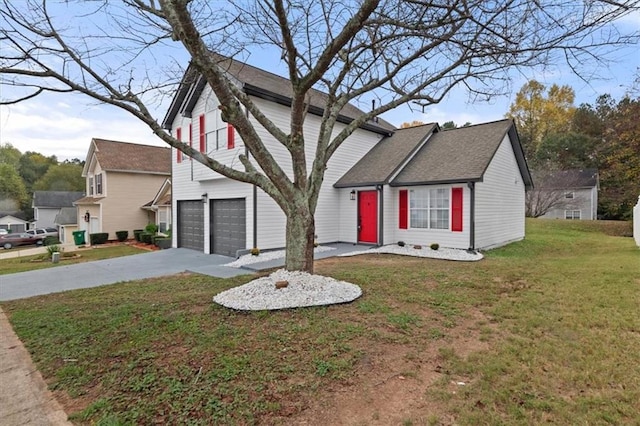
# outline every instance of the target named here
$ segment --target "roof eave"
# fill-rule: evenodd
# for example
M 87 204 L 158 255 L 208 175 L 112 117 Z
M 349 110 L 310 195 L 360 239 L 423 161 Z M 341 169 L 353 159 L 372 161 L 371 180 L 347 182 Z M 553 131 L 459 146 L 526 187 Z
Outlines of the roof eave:
M 389 186 L 394 187 L 398 187 L 407 186 L 405 187 L 414 186 L 427 186 L 449 184 L 455 184 L 473 182 L 482 182 L 484 178 L 480 177 L 474 177 L 472 178 L 467 178 L 449 179 L 433 181 L 406 182 L 398 181 L 394 181 L 389 184 Z

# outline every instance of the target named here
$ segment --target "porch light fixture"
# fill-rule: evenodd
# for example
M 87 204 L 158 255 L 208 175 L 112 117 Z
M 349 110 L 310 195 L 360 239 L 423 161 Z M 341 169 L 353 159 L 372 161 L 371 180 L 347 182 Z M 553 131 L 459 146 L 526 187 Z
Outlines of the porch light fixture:
M 356 201 L 356 191 L 354 190 L 353 189 L 350 193 L 350 200 L 354 201 L 355 199 Z
M 90 220 L 90 212 L 87 210 L 84 216 L 84 220 L 85 222 L 89 222 Z
M 206 204 L 207 202 L 208 197 L 208 193 L 203 193 L 205 194 L 202 194 L 201 198 L 203 203 Z

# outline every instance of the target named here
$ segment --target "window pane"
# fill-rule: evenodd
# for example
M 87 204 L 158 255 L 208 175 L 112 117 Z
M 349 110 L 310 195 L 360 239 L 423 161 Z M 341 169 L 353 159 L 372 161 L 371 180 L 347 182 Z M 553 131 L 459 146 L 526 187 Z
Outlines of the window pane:
M 415 209 L 411 210 L 410 217 L 410 226 L 413 228 L 428 228 L 428 210 L 421 210 Z

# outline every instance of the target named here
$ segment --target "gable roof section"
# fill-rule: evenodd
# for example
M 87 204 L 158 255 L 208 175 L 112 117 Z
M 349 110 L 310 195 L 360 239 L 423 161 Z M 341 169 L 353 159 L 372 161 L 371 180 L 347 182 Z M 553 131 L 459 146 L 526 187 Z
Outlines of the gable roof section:
M 536 187 L 543 189 L 557 189 L 580 188 L 593 188 L 599 185 L 598 169 L 591 168 L 589 169 L 576 169 L 549 171 L 543 171 L 537 170 L 531 172 Z
M 33 196 L 33 206 L 39 208 L 55 208 L 72 207 L 74 202 L 84 196 L 84 192 L 68 191 L 34 191 Z
M 77 224 L 77 209 L 74 207 L 63 207 L 60 211 L 55 217 L 54 222 L 59 225 L 68 225 Z
M 90 146 L 82 176 L 87 176 L 93 154 L 95 156 L 102 170 L 109 171 L 171 175 L 171 150 L 168 148 L 94 138 Z
M 218 55 L 219 59 L 218 65 L 232 77 L 241 83 L 244 91 L 248 94 L 287 106 L 291 106 L 292 88 L 288 79 L 275 74 L 236 60 Z M 186 71 L 168 111 L 163 121 L 163 128 L 170 129 L 175 118 L 179 113 L 187 117 L 191 117 L 192 110 L 206 85 L 205 79 L 201 77 L 194 67 L 190 65 Z M 309 113 L 321 116 L 328 96 L 319 90 L 311 89 L 309 93 Z M 362 128 L 378 133 L 388 135 L 396 129 L 393 125 L 380 118 L 375 122 L 370 121 L 362 125 Z M 348 123 L 365 112 L 350 104 L 348 104 L 342 109 L 337 122 Z
M 533 184 L 516 130 L 512 120 L 502 120 L 498 121 L 437 132 L 428 141 L 415 155 L 392 181 L 390 186 L 405 186 L 447 183 L 475 182 L 482 181 L 484 174 L 505 136 L 509 136 L 515 156 L 525 187 L 529 188 Z
M 384 139 L 377 144 L 366 154 L 344 175 L 333 185 L 337 188 L 367 186 L 383 184 L 387 184 L 400 167 L 408 161 L 423 144 L 426 139 L 439 129 L 436 122 L 424 125 L 399 129 L 390 137 Z

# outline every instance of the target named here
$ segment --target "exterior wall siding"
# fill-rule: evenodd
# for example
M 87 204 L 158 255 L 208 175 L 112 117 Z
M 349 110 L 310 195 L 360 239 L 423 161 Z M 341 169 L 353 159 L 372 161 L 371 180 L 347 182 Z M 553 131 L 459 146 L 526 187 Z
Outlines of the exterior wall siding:
M 475 226 L 476 232 L 475 245 L 477 249 L 488 249 L 523 239 L 525 235 L 525 193 L 524 184 L 517 165 L 508 134 L 500 145 L 483 177 L 483 181 L 476 184 L 476 215 Z
M 50 227 L 58 227 L 55 223 L 55 218 L 60 211 L 60 208 L 37 208 L 37 219 L 35 222 L 35 227 L 39 228 Z
M 346 238 L 343 234 L 340 205 L 344 201 L 349 202 L 349 192 L 333 188 L 332 184 L 351 168 L 356 162 L 380 140 L 380 135 L 358 128 L 336 152 L 328 163 L 316 210 L 316 233 L 320 243 L 342 241 Z M 207 192 L 209 199 L 238 198 L 246 198 L 247 250 L 253 246 L 253 189 L 252 185 L 227 179 L 202 165 L 185 157 L 181 163 L 176 162 L 175 151 L 172 156 L 173 186 L 173 217 L 177 217 L 176 210 L 177 200 L 198 199 Z M 286 217 L 276 202 L 260 189 L 257 189 L 257 214 L 258 220 L 257 245 L 261 250 L 285 247 Z M 258 135 L 265 141 L 274 159 L 291 178 L 292 175 L 291 159 L 288 151 L 282 146 L 263 128 L 254 121 Z M 290 108 L 258 98 L 253 98 L 256 105 L 280 128 L 287 129 L 289 125 Z M 320 117 L 308 114 L 305 126 L 305 137 L 307 141 L 306 156 L 309 172 L 315 155 L 315 146 L 320 126 Z M 229 150 L 225 149 L 212 153 L 214 158 L 239 170 L 244 170 L 237 157 L 246 150 L 236 133 L 234 149 Z M 192 112 L 194 135 L 198 134 L 198 116 L 212 108 L 217 109 L 217 101 L 207 87 Z M 188 128 L 189 119 L 177 116 L 172 127 L 174 135 L 177 127 Z M 205 233 L 209 234 L 209 212 L 205 210 Z M 205 252 L 210 253 L 209 240 L 205 237 Z M 182 140 L 188 140 L 188 135 L 183 131 Z M 352 229 L 344 232 L 355 232 L 355 225 L 350 225 Z M 335 130 L 339 131 L 343 128 L 340 123 Z M 172 244 L 176 246 L 177 237 Z
M 129 173 L 109 172 L 103 174 L 103 183 L 107 187 L 108 195 L 102 200 L 101 225 L 101 232 L 109 232 L 109 239 L 116 239 L 115 231 L 127 230 L 132 237 L 134 229 L 143 229 L 147 224 L 155 222 L 154 213 L 143 209 L 142 206 L 154 198 L 158 190 L 166 179 L 166 175 L 154 175 L 138 173 Z
M 396 187 L 390 188 L 391 203 L 387 202 L 393 206 L 389 214 L 386 218 L 388 229 L 391 239 L 385 239 L 385 244 L 392 244 L 402 241 L 410 245 L 417 245 L 428 246 L 433 243 L 437 243 L 442 247 L 450 248 L 465 249 L 469 248 L 470 234 L 470 192 L 465 183 L 453 185 L 416 186 L 408 187 Z M 408 223 L 408 229 L 399 229 L 399 191 L 404 189 L 409 190 L 423 188 L 434 189 L 441 188 L 445 188 L 449 189 L 449 229 L 433 229 L 411 228 L 410 221 Z M 463 230 L 460 232 L 451 232 L 451 223 L 452 200 L 450 188 L 457 187 L 463 188 Z

